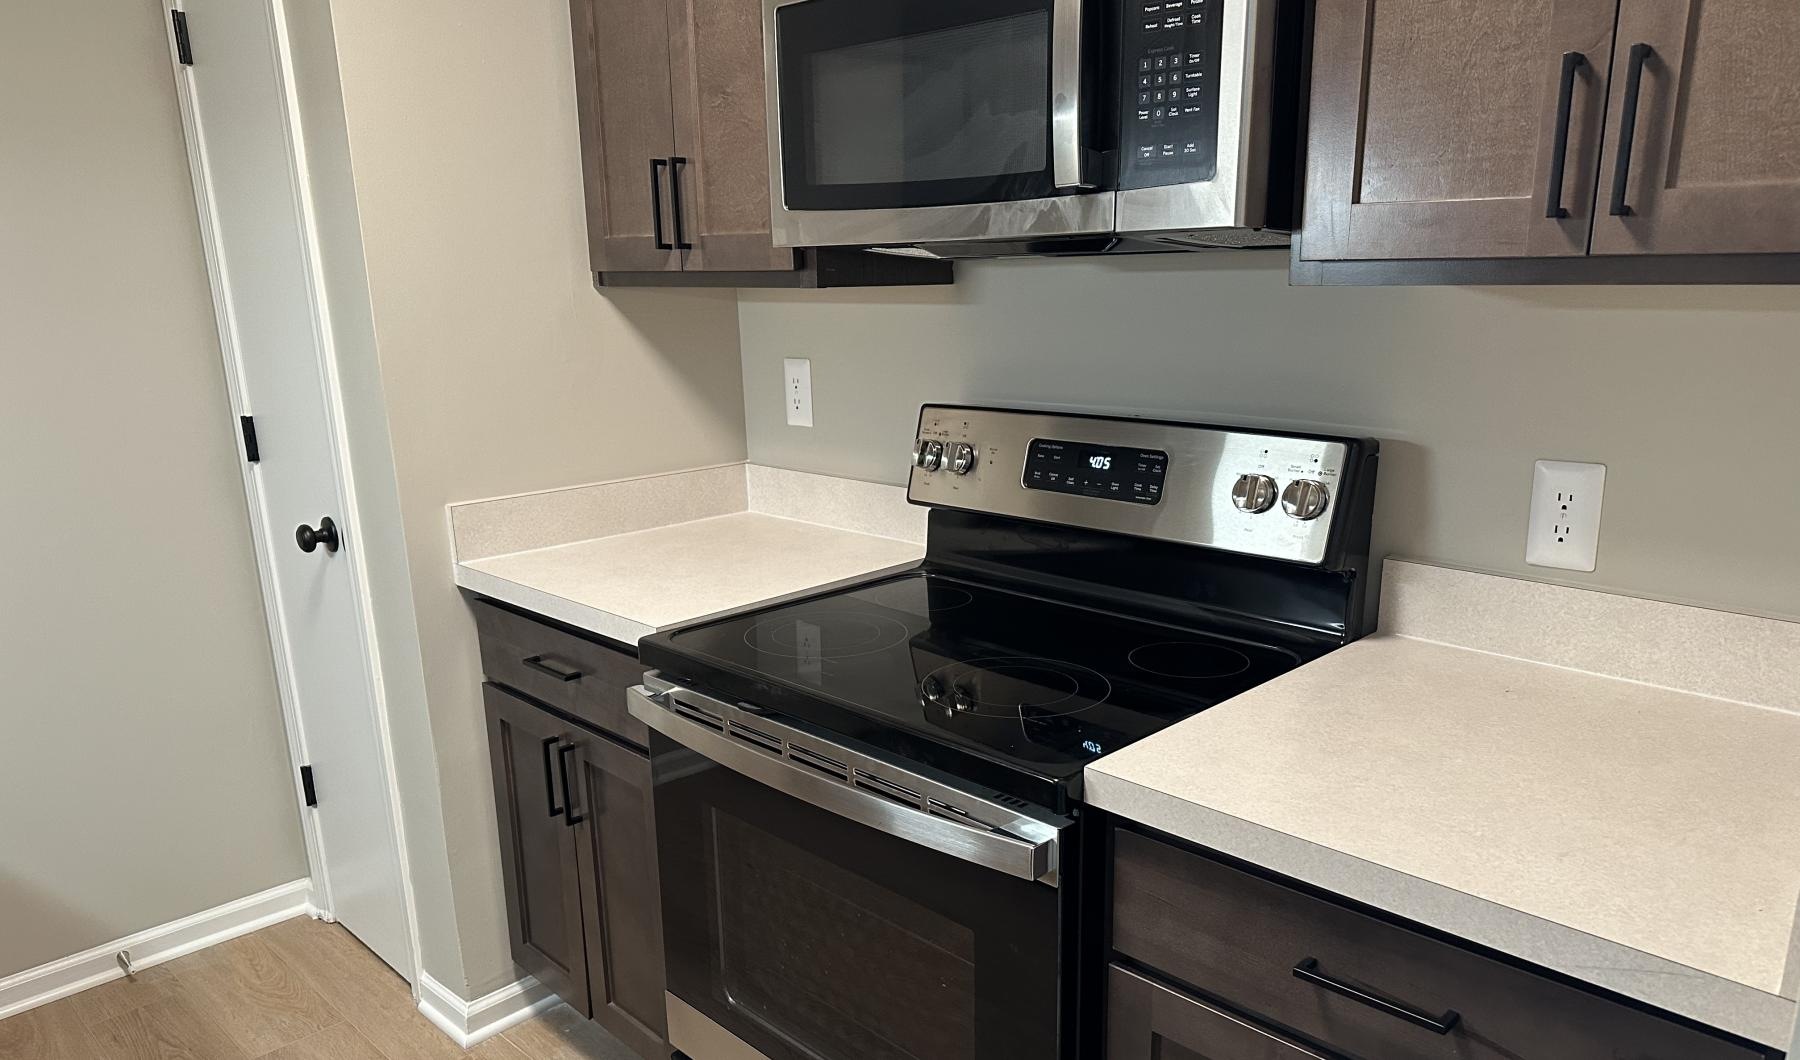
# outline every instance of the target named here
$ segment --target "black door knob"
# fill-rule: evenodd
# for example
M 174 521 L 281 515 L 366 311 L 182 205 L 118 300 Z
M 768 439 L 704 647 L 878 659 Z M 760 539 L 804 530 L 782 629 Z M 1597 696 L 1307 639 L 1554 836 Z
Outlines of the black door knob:
M 319 528 L 315 529 L 305 524 L 300 525 L 296 531 L 296 540 L 302 552 L 311 553 L 322 543 L 328 553 L 334 553 L 338 550 L 340 542 L 338 531 L 334 522 L 329 516 L 321 517 Z

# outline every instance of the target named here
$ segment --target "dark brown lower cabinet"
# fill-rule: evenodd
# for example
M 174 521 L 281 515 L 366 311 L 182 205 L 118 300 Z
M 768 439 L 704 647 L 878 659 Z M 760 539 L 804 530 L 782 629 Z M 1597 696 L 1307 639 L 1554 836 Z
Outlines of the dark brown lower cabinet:
M 651 771 L 648 756 L 601 737 L 583 736 L 570 764 L 578 783 L 577 804 L 589 820 L 577 830 L 591 1018 L 642 1055 L 666 1057 L 665 973 L 655 837 L 651 805 Z
M 1154 981 L 1116 963 L 1110 967 L 1108 981 L 1109 998 L 1107 1060 L 1329 1060 L 1323 1053 L 1315 1052 Z
M 664 966 L 648 755 L 596 732 L 491 682 L 484 690 L 512 951 L 515 961 L 569 1004 L 646 1058 L 668 1058 L 664 1004 Z
M 1121 828 L 1113 833 L 1112 951 L 1129 969 L 1115 968 L 1109 982 L 1109 1060 L 1342 1056 L 1404 1060 L 1764 1060 L 1770 1053 L 1322 897 L 1160 838 Z
M 576 726 L 490 683 L 484 693 L 512 952 L 516 963 L 576 1009 L 590 1015 L 588 962 L 584 939 L 578 831 L 570 826 L 571 819 L 559 780 L 563 745 Z

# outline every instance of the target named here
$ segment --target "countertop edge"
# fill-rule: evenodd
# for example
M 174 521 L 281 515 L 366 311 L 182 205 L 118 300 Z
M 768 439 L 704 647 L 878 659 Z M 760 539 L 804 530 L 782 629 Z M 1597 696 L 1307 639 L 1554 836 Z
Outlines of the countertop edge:
M 570 600 L 457 563 L 454 569 L 455 582 L 459 587 L 634 647 L 640 638 L 656 631 L 656 627 Z
M 1104 759 L 1085 770 L 1085 802 L 1115 815 L 1355 901 L 1778 1050 L 1788 1049 L 1796 1012 L 1794 1001 L 1661 958 L 1206 807 L 1104 772 Z

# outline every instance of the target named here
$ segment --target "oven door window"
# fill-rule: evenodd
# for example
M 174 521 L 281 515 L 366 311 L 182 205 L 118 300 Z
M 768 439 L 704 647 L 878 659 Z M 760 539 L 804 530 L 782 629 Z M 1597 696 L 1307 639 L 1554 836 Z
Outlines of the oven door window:
M 1052 0 L 805 0 L 777 8 L 777 73 L 782 175 L 790 209 L 877 209 L 1008 201 L 1055 195 L 1051 166 Z
M 1055 1060 L 1058 1055 L 1058 890 L 1022 881 L 898 839 L 774 791 L 657 738 L 656 812 L 670 991 L 772 1060 L 975 1060 L 1003 1056 L 1027 1060 Z

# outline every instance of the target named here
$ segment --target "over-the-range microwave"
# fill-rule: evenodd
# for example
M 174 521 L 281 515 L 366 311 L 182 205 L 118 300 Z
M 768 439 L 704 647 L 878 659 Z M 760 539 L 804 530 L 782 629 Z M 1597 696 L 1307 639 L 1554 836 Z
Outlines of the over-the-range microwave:
M 1306 7 L 1303 0 L 765 0 L 764 29 L 774 242 L 786 246 L 857 246 L 945 258 L 1286 244 L 1294 222 Z

